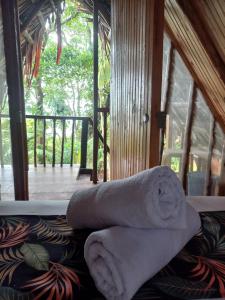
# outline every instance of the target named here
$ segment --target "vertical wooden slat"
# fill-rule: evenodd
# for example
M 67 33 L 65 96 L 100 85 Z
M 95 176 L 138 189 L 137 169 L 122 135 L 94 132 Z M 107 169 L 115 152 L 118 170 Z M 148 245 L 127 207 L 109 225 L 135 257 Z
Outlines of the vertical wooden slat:
M 209 196 L 211 193 L 212 182 L 211 171 L 211 165 L 213 149 L 215 144 L 215 120 L 213 116 L 211 117 L 210 128 L 210 132 L 209 137 L 210 135 L 209 145 L 209 149 L 208 156 L 206 173 L 206 177 L 204 191 L 204 195 Z
M 53 122 L 53 147 L 52 151 L 53 149 L 52 154 L 53 152 L 52 159 L 52 167 L 55 167 L 55 147 L 56 133 L 56 120 L 54 117 Z
M 38 118 L 34 117 L 34 167 L 37 167 L 37 119 Z
M 19 35 L 19 23 L 17 1 L 15 0 L 7 1 L 1 0 L 3 23 L 4 44 L 5 48 L 6 69 L 8 90 L 10 124 L 11 132 L 12 148 L 13 170 L 14 180 L 15 200 L 28 200 L 28 157 L 27 152 L 26 129 L 25 116 L 24 99 L 23 80 L 21 59 L 21 55 Z
M 74 134 L 75 124 L 75 120 L 73 120 L 72 122 L 72 126 L 71 141 L 71 152 L 70 165 L 72 168 L 73 164 L 74 150 Z
M 43 122 L 43 166 L 46 167 L 46 120 L 44 117 Z
M 111 100 L 110 113 L 111 117 L 110 130 L 111 149 L 110 168 L 110 178 L 115 179 L 125 177 L 149 167 L 150 157 L 149 158 L 150 132 L 150 127 L 149 122 L 151 111 L 151 105 L 152 97 L 160 103 L 160 93 L 157 88 L 161 88 L 160 75 L 160 60 L 162 60 L 163 24 L 163 1 L 131 0 L 128 1 L 116 0 L 111 2 L 112 8 L 112 36 L 111 43 L 112 47 L 111 82 Z M 156 119 L 156 106 L 154 105 L 152 113 Z M 159 155 L 159 144 L 158 146 L 158 157 Z M 153 147 L 157 148 L 156 143 Z M 155 79 L 151 78 L 155 75 Z
M 64 156 L 64 147 L 65 133 L 65 119 L 63 119 L 62 122 L 62 137 L 61 152 L 61 160 L 60 164 L 61 168 L 63 166 Z
M 4 156 L 3 149 L 2 134 L 2 120 L 0 116 L 0 156 L 1 164 L 1 168 L 4 168 Z
M 94 0 L 93 3 L 94 16 L 93 17 L 93 44 L 94 50 L 93 48 L 94 53 L 93 76 L 94 76 L 93 81 L 94 79 L 94 89 L 93 91 L 94 95 L 94 99 L 93 124 L 93 170 L 92 177 L 93 183 L 97 183 L 98 179 L 97 173 L 98 155 L 98 103 L 98 0 Z
M 183 142 L 183 150 L 181 166 L 181 176 L 180 178 L 183 185 L 184 190 L 187 192 L 187 174 L 189 170 L 189 160 L 191 145 L 191 134 L 195 112 L 196 105 L 197 89 L 195 82 L 191 82 L 189 94 L 188 107 L 187 116 L 186 120 L 184 137 Z

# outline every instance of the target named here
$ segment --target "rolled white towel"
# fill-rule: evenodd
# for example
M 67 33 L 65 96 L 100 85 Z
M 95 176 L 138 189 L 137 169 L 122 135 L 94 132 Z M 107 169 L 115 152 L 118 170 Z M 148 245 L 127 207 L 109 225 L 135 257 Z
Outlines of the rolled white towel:
M 188 226 L 186 229 L 173 230 L 163 229 L 140 229 L 117 226 L 95 232 L 90 235 L 86 241 L 84 248 L 84 256 L 93 279 L 98 290 L 104 295 L 107 300 L 130 300 L 136 292 L 141 286 L 145 282 L 153 276 L 160 270 L 176 255 L 200 228 L 200 220 L 199 216 L 193 208 L 187 204 Z
M 76 191 L 73 195 L 69 203 L 67 211 L 67 218 L 69 225 L 73 228 L 87 228 L 100 229 L 116 225 L 140 228 L 185 228 L 186 224 L 185 205 L 185 197 L 183 189 L 179 180 L 174 172 L 168 166 L 161 166 L 146 170 L 126 179 L 112 181 L 100 184 L 89 189 Z

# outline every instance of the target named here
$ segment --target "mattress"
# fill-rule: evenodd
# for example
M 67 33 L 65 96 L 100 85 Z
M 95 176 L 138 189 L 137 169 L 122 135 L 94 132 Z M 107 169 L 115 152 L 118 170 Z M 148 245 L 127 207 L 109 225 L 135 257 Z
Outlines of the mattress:
M 0 299 L 25 299 L 62 300 L 72 299 L 95 300 L 103 300 L 104 298 L 96 289 L 87 269 L 83 256 L 84 243 L 91 230 L 77 230 L 73 231 L 68 226 L 64 215 L 24 215 L 5 215 L 0 217 Z M 166 299 L 196 299 L 225 297 L 225 211 L 212 211 L 210 212 L 201 212 L 202 229 L 168 265 L 155 276 L 143 285 L 133 299 L 137 300 Z

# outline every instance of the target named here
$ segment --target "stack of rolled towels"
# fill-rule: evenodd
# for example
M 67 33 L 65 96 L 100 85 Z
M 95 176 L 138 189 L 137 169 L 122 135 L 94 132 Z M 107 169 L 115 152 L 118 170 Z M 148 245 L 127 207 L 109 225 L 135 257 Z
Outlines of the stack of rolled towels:
M 98 290 L 109 300 L 130 300 L 141 286 L 165 266 L 185 245 L 198 231 L 201 224 L 199 215 L 185 200 L 184 192 L 180 182 L 175 173 L 169 167 L 160 166 L 139 173 L 131 177 L 100 184 L 92 188 L 75 192 L 70 201 L 67 211 L 67 217 L 68 223 L 73 229 L 90 228 L 98 230 L 89 235 L 84 246 L 84 256 L 92 277 Z

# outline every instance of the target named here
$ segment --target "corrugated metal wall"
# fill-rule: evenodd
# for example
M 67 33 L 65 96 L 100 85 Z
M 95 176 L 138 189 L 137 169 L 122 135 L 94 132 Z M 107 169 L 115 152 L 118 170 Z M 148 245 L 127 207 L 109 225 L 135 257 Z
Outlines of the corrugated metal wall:
M 150 123 L 149 118 L 151 115 L 151 100 L 153 91 L 157 85 L 153 84 L 152 73 L 152 69 L 154 58 L 153 40 L 155 32 L 153 29 L 155 26 L 154 20 L 155 16 L 155 1 L 141 0 L 112 0 L 112 38 L 111 42 L 112 48 L 111 75 L 111 101 L 110 110 L 111 118 L 110 131 L 111 139 L 110 143 L 111 159 L 111 179 L 123 178 L 149 167 Z M 157 87 L 159 98 L 160 104 L 160 88 Z M 158 4 L 163 2 L 157 0 Z M 161 70 L 159 75 L 161 76 Z

